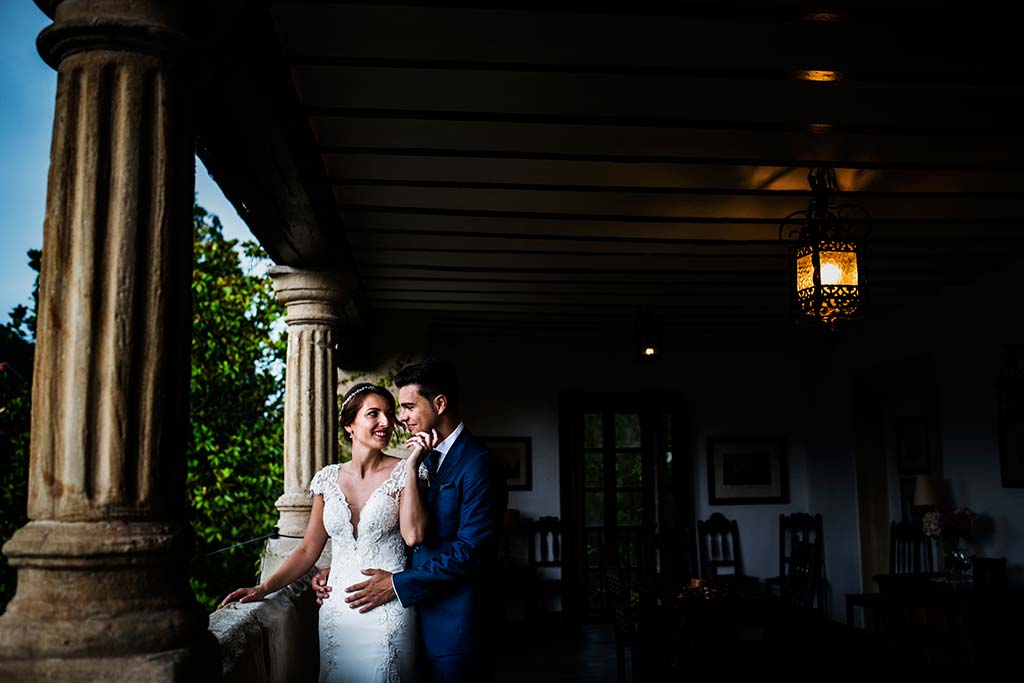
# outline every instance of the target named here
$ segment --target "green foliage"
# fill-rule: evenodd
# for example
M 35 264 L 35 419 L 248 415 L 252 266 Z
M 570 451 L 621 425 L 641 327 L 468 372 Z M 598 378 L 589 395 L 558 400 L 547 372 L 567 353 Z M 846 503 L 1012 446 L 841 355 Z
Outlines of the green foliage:
M 280 330 L 283 311 L 274 296 L 270 279 L 245 272 L 236 250 L 237 241 L 225 239 L 219 219 L 197 206 L 194 213 L 195 247 L 192 288 L 193 306 L 192 368 L 190 402 L 192 433 L 188 450 L 188 492 L 193 527 L 197 537 L 197 554 L 192 567 L 191 584 L 200 603 L 210 611 L 229 590 L 252 581 L 257 571 L 261 542 L 207 557 L 208 553 L 269 533 L 277 518 L 274 502 L 283 490 L 283 366 L 287 344 Z M 241 244 L 247 259 L 266 259 L 258 244 L 248 242 Z
M 40 270 L 42 251 L 35 249 L 30 249 L 27 253 L 29 267 L 37 273 L 31 294 L 32 302 L 31 308 L 24 305 L 17 305 L 10 313 L 11 321 L 3 327 L 12 335 L 25 344 L 34 343 L 37 318 L 36 313 L 38 306 L 39 281 L 38 274 Z
M 27 474 L 29 446 L 30 389 L 28 383 L 20 383 L 5 376 L 0 378 L 0 455 L 0 542 L 6 542 L 18 528 L 27 523 L 26 509 L 27 503 Z M 15 572 L 4 560 L 0 560 L 0 613 L 13 596 L 15 587 Z
M 29 450 L 32 359 L 36 323 L 35 305 L 38 295 L 38 275 L 33 290 L 33 303 L 31 308 L 19 304 L 10 314 L 11 322 L 0 326 L 0 543 L 6 542 L 18 528 L 27 523 L 27 485 Z M 0 559 L 0 613 L 14 595 L 16 573 L 4 559 Z M 38 273 L 41 253 L 37 250 L 29 250 L 28 255 L 30 267 Z

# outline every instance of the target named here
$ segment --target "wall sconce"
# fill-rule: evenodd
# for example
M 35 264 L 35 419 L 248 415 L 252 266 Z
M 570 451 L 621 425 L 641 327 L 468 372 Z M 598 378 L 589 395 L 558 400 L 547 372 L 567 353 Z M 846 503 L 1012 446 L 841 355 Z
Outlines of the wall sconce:
M 840 321 L 852 319 L 862 310 L 864 281 L 860 259 L 862 242 L 866 234 L 859 237 L 852 231 L 852 222 L 847 215 L 851 210 L 857 210 L 870 218 L 864 207 L 853 204 L 835 204 L 839 190 L 834 168 L 816 168 L 809 171 L 808 176 L 812 197 L 807 209 L 790 213 L 779 227 L 779 240 L 785 242 L 790 253 L 797 306 L 803 315 L 833 330 Z

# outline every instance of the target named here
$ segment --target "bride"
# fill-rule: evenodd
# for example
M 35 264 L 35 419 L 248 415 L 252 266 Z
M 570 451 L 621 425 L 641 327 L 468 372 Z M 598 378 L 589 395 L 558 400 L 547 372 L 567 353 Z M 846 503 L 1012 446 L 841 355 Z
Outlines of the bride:
M 420 433 L 412 436 L 406 444 L 413 449 L 405 461 L 382 453 L 393 435 L 395 423 L 395 401 L 388 390 L 366 382 L 350 388 L 343 401 L 339 420 L 352 444 L 352 461 L 325 467 L 314 475 L 310 488 L 313 500 L 309 522 L 299 546 L 273 575 L 256 587 L 236 589 L 223 600 L 221 607 L 236 600 L 243 603 L 256 601 L 305 575 L 315 564 L 330 537 L 332 544 L 331 586 L 348 586 L 364 580 L 373 568 L 398 573 L 406 567 L 406 547 L 421 543 L 427 522 L 427 512 L 421 496 L 420 481 L 426 478 L 426 468 L 419 463 L 436 444 L 437 434 Z M 406 682 L 415 680 L 415 609 L 404 609 L 395 599 L 369 612 L 354 609 L 342 600 L 326 600 L 319 614 L 320 683 L 345 681 Z

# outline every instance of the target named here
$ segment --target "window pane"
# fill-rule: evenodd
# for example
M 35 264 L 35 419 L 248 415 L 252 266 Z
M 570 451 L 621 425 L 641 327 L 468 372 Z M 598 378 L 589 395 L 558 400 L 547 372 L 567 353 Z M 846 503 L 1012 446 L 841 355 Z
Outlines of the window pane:
M 604 593 L 601 581 L 601 574 L 600 570 L 591 570 L 587 572 L 587 604 L 592 609 L 601 609 L 604 605 Z
M 627 487 L 640 486 L 642 482 L 642 461 L 640 453 L 618 453 L 616 456 L 616 485 L 619 487 Z
M 616 494 L 617 516 L 617 524 L 626 526 L 631 525 L 638 525 L 642 524 L 643 518 L 643 504 L 642 493 L 638 491 L 633 491 L 623 492 L 621 491 Z
M 600 568 L 601 564 L 601 554 L 603 550 L 602 535 L 600 531 L 587 531 L 587 546 L 586 550 L 587 558 L 587 564 L 588 568 Z
M 603 526 L 605 522 L 604 505 L 604 492 L 585 492 L 585 506 L 584 517 L 586 526 Z
M 624 448 L 639 448 L 641 445 L 640 416 L 636 414 L 615 414 L 615 443 L 617 447 Z
M 603 448 L 603 416 L 600 414 L 589 414 L 583 416 L 584 421 L 583 436 L 584 448 Z
M 638 544 L 639 538 L 637 534 L 624 531 L 619 531 L 617 535 L 618 557 L 619 566 L 623 568 L 628 568 L 637 567 L 639 561 Z
M 604 454 L 601 452 L 586 452 L 584 455 L 584 485 L 588 487 L 604 487 Z

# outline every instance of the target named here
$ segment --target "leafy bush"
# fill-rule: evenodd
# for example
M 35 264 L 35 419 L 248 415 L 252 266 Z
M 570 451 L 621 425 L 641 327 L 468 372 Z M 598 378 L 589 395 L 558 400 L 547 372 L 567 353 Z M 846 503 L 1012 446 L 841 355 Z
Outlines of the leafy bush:
M 0 544 L 6 542 L 18 528 L 27 523 L 27 485 L 29 449 L 32 365 L 36 324 L 36 302 L 38 298 L 38 275 L 33 288 L 31 306 L 17 305 L 10 314 L 10 322 L 0 326 Z M 0 558 L 0 613 L 15 593 L 16 572 L 7 563 L 5 559 Z M 28 250 L 28 266 L 38 273 L 42 253 L 38 250 Z
M 209 557 L 208 553 L 270 533 L 278 517 L 274 503 L 283 490 L 283 367 L 286 345 L 281 326 L 282 308 L 275 299 L 269 278 L 246 273 L 236 250 L 237 241 L 225 239 L 219 219 L 197 206 L 194 213 L 195 247 L 192 287 L 193 323 L 190 406 L 192 432 L 188 448 L 188 490 L 191 520 L 198 541 L 190 581 L 200 603 L 210 611 L 229 590 L 252 581 L 257 572 L 262 543 L 253 543 Z M 267 258 L 258 245 L 247 241 L 241 246 L 250 261 Z

